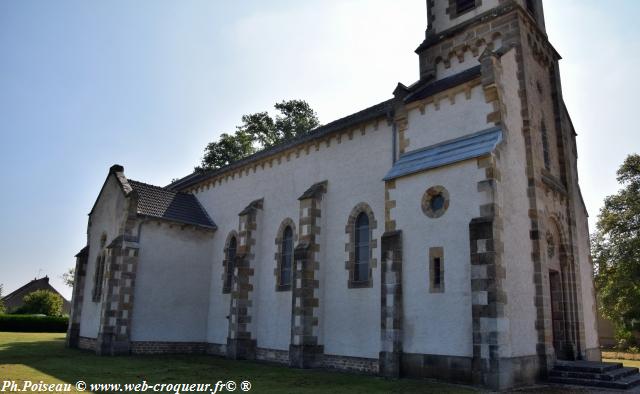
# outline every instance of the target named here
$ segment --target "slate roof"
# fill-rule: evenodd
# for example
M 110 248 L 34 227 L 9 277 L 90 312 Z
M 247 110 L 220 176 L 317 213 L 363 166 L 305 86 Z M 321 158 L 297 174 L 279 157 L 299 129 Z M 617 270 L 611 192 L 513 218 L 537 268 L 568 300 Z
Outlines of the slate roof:
M 498 126 L 469 135 L 403 154 L 383 179 L 385 181 L 427 170 L 482 156 L 491 153 L 502 140 L 502 131 Z
M 481 66 L 478 65 L 448 77 L 438 80 L 432 81 L 423 86 L 418 87 L 410 93 L 404 98 L 404 102 L 408 103 L 426 98 L 443 91 L 480 77 L 481 73 Z
M 129 184 L 138 195 L 138 202 L 137 213 L 141 215 L 165 219 L 187 224 L 192 224 L 216 229 L 216 225 L 206 212 L 194 195 L 180 192 L 132 180 L 128 180 Z

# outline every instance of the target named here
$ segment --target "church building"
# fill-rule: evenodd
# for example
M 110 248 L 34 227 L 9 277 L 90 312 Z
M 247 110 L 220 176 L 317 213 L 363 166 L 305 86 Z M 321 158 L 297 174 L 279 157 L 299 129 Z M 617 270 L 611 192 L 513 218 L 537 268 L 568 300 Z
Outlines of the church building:
M 557 54 L 546 35 L 542 0 L 427 0 L 428 24 L 424 40 L 417 47 L 419 79 L 411 84 L 380 88 L 393 91 L 389 99 L 217 170 L 191 174 L 162 188 L 126 178 L 123 166 L 112 165 L 89 215 L 86 246 L 77 256 L 68 345 L 106 355 L 164 353 L 196 353 L 277 363 L 295 368 L 326 368 L 395 377 L 425 377 L 501 389 L 530 384 L 545 377 L 558 360 L 600 360 L 586 208 L 578 185 L 576 135 L 563 99 Z

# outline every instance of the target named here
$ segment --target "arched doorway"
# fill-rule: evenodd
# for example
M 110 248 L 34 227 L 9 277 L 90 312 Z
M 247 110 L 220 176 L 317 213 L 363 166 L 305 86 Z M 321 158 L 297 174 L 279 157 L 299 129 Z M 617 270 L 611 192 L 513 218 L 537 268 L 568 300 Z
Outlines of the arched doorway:
M 565 360 L 574 360 L 580 358 L 581 350 L 579 334 L 578 313 L 577 307 L 576 274 L 575 266 L 570 248 L 558 225 L 554 220 L 550 220 L 545 239 L 546 243 L 547 264 L 549 283 L 551 331 L 553 348 L 555 352 L 556 359 Z

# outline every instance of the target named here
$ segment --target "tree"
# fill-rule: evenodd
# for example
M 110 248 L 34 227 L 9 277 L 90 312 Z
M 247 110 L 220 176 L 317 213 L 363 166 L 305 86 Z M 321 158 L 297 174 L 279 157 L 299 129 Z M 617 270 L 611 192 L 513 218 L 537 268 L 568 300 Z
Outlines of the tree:
M 627 157 L 617 173 L 617 180 L 623 187 L 617 194 L 607 197 L 599 214 L 595 232 L 592 236 L 592 254 L 594 262 L 595 281 L 601 313 L 615 325 L 621 339 L 640 323 L 640 155 L 634 154 Z
M 251 136 L 242 132 L 237 132 L 232 135 L 224 133 L 221 135 L 219 141 L 209 143 L 205 149 L 205 153 L 200 166 L 195 168 L 198 171 L 221 168 L 254 153 L 253 140 Z
M 73 288 L 74 285 L 75 269 L 74 267 L 71 267 L 64 273 L 60 276 L 66 285 Z
M 306 133 L 320 125 L 315 111 L 304 100 L 290 100 L 277 103 L 273 107 L 280 113 L 273 119 L 267 111 L 242 116 L 242 125 L 237 126 L 235 134 L 222 134 L 217 142 L 212 142 L 207 145 L 201 165 L 195 168 L 198 171 L 221 168 L 254 153 L 259 150 L 268 148 Z
M 61 296 L 48 290 L 37 290 L 26 295 L 23 299 L 24 304 L 20 309 L 20 313 L 29 314 L 43 314 L 49 316 L 62 316 L 63 301 Z

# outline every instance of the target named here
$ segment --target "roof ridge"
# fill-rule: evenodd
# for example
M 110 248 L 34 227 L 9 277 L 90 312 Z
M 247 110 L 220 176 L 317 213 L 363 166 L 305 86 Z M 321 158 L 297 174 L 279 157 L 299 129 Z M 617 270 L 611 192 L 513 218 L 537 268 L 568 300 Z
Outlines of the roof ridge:
M 371 112 L 375 114 L 391 104 L 396 98 L 391 98 L 348 115 L 330 122 L 324 125 L 315 128 L 305 133 L 284 141 L 276 145 L 259 151 L 251 155 L 233 162 L 221 168 L 209 170 L 199 173 L 195 171 L 166 186 L 166 188 L 170 188 L 173 190 L 179 190 L 176 188 L 183 188 L 192 184 L 211 177 L 242 165 L 289 148 L 306 141 L 311 140 L 319 136 L 339 130 L 349 126 L 348 122 L 353 121 L 357 123 L 368 119 L 358 120 L 358 117 Z M 194 178 L 198 180 L 193 182 Z
M 16 295 L 14 294 L 16 293 L 30 285 L 35 282 L 42 281 L 40 280 L 49 279 L 46 276 L 42 278 L 37 278 L 32 280 L 28 282 L 22 286 L 3 297 L 2 300 L 5 300 L 12 296 Z
M 128 182 L 132 183 L 131 182 L 158 189 L 162 191 L 171 193 L 176 194 L 188 195 L 192 195 L 193 194 L 183 192 L 175 189 L 171 189 L 167 187 L 155 185 L 140 181 L 129 179 L 128 178 Z

